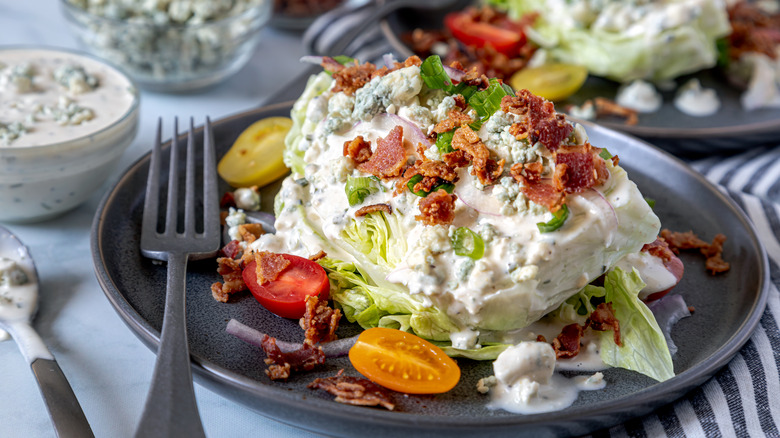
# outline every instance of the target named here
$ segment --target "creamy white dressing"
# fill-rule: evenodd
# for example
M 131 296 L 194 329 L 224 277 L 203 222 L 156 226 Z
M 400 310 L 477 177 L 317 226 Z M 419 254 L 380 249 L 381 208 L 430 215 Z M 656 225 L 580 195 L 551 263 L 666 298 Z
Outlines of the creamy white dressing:
M 639 293 L 639 298 L 642 299 L 653 293 L 666 290 L 677 284 L 677 278 L 663 265 L 663 260 L 646 252 L 630 253 L 615 265 L 627 272 L 630 272 L 632 268 L 635 268 L 646 285 Z
M 649 113 L 656 112 L 661 106 L 663 101 L 662 96 L 658 93 L 653 85 L 645 81 L 639 80 L 635 80 L 629 84 L 621 87 L 618 91 L 616 98 L 616 102 L 620 105 L 630 108 L 642 113 Z
M 0 49 L 0 64 L 7 65 L 0 73 L 5 80 L 0 80 L 0 124 L 20 123 L 25 126 L 26 132 L 3 147 L 23 147 L 53 144 L 82 138 L 110 126 L 127 114 L 136 99 L 132 84 L 125 76 L 112 67 L 88 57 L 66 52 L 38 49 Z M 60 68 L 70 66 L 81 67 L 99 81 L 96 88 L 86 90 L 74 83 L 66 88 L 55 79 L 55 74 Z M 92 112 L 91 118 L 64 124 L 62 120 L 46 112 L 47 108 L 62 109 L 64 101 Z M 29 65 L 32 75 L 30 87 L 16 87 L 8 77 L 13 66 Z
M 29 363 L 38 358 L 54 359 L 40 338 L 28 324 L 37 309 L 38 303 L 38 284 L 34 265 L 32 260 L 24 249 L 19 247 L 16 240 L 7 235 L 0 234 L 0 329 L 8 330 L 13 336 Z
M 703 117 L 715 114 L 720 109 L 720 101 L 715 90 L 710 88 L 703 88 L 699 80 L 694 78 L 687 82 L 678 89 L 674 102 L 675 107 L 682 112 L 689 115 L 699 117 Z

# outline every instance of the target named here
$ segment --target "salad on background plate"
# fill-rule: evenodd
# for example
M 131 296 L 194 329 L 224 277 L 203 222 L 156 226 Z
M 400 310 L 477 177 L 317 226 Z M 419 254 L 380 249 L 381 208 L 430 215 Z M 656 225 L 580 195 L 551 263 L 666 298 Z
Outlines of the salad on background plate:
M 283 181 L 274 202 L 275 234 L 265 234 L 255 225 L 244 225 L 244 211 L 230 209 L 231 239 L 218 263 L 225 280 L 211 286 L 215 299 L 228 303 L 232 294 L 248 289 L 267 310 L 287 318 L 300 318 L 308 341 L 311 327 L 322 323 L 328 333 L 285 353 L 267 336 L 257 342 L 267 352 L 270 378 L 284 380 L 294 371 L 309 370 L 325 361 L 324 345 L 332 342 L 339 313 L 365 330 L 349 353 L 353 366 L 377 384 L 410 392 L 425 379 L 442 379 L 451 383 L 430 392 L 446 392 L 458 382 L 446 357 L 493 361 L 494 375 L 485 377 L 474 390 L 492 393 L 492 406 L 524 414 L 559 410 L 573 404 L 579 390 L 604 388 L 602 369 L 617 367 L 639 372 L 661 382 L 674 377 L 670 325 L 690 312 L 681 296 L 663 298 L 682 278 L 683 266 L 675 251 L 695 248 L 707 257 L 706 267 L 713 275 L 730 269 L 721 257 L 723 234 L 706 243 L 691 233 L 664 232 L 651 206 L 610 151 L 590 143 L 585 126 L 570 122 L 547 101 L 525 90 L 514 91 L 500 80 L 443 65 L 438 55 L 422 60 L 416 57 L 379 67 L 345 58 L 322 58 L 323 72 L 310 78 L 305 90 L 293 107 L 282 159 L 292 172 Z M 384 362 L 414 370 L 436 370 L 430 373 L 385 372 Z M 421 354 L 399 354 L 398 345 L 416 345 Z M 555 371 L 572 371 L 579 376 L 564 377 Z M 336 311 L 320 306 L 332 299 Z M 245 147 L 237 143 L 226 158 Z M 648 303 L 662 316 L 660 325 Z M 414 337 L 397 339 L 399 331 Z

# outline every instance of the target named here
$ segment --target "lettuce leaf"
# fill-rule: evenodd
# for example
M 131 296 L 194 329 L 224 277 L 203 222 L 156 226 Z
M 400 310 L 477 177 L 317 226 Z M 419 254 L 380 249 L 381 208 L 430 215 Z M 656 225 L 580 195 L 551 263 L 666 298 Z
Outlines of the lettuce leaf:
M 307 110 L 310 103 L 314 98 L 320 95 L 329 89 L 332 83 L 332 78 L 325 72 L 309 77 L 304 91 L 295 103 L 291 111 L 291 117 L 293 124 L 285 139 L 285 148 L 283 154 L 283 159 L 286 166 L 299 175 L 303 175 L 305 163 L 304 160 L 304 151 L 299 148 L 299 144 L 304 137 L 304 131 L 313 131 L 313 127 L 307 126 Z
M 614 342 L 612 331 L 601 332 L 601 358 L 605 364 L 639 372 L 659 381 L 663 381 L 674 377 L 673 362 L 664 335 L 650 310 L 638 297 L 638 293 L 645 285 L 635 269 L 628 273 L 619 268 L 615 268 L 606 275 L 604 285 L 606 302 L 611 302 L 616 316 L 620 323 L 620 327 L 622 346 L 618 347 Z

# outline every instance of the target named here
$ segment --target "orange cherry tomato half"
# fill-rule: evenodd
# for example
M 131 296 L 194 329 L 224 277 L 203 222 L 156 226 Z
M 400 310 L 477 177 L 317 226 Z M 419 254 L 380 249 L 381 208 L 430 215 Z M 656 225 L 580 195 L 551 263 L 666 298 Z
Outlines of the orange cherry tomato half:
M 457 384 L 460 378 L 460 370 L 456 362 L 445 354 L 439 347 L 415 335 L 399 330 L 377 327 L 363 331 L 349 353 L 349 359 L 356 370 L 375 383 L 395 391 L 416 394 L 434 394 L 447 392 Z
M 488 44 L 492 45 L 495 50 L 507 56 L 512 57 L 517 55 L 520 48 L 525 44 L 526 40 L 525 34 L 514 29 L 501 27 L 488 23 L 476 21 L 467 13 L 463 12 L 453 12 L 446 15 L 444 21 L 445 25 L 456 39 L 468 46 L 480 48 Z
M 326 272 L 318 263 L 304 258 L 287 254 L 280 254 L 291 263 L 287 268 L 281 272 L 275 280 L 262 284 L 258 284 L 255 260 L 251 262 L 243 269 L 242 277 L 255 299 L 268 310 L 281 317 L 297 319 L 302 317 L 305 312 L 305 301 L 308 296 L 318 296 L 323 300 L 328 298 L 330 285 Z

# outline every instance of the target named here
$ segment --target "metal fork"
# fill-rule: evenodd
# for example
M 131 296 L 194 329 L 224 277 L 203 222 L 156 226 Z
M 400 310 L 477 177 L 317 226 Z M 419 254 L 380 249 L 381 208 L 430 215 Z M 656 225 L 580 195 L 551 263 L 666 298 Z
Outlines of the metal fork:
M 166 209 L 163 229 L 158 232 L 161 169 L 161 142 L 162 120 L 158 122 L 156 137 L 151 156 L 142 223 L 141 248 L 143 255 L 149 258 L 167 261 L 167 287 L 163 322 L 158 354 L 151 386 L 135 437 L 205 437 L 194 394 L 186 329 L 185 295 L 187 261 L 214 257 L 220 246 L 220 227 L 214 141 L 209 119 L 205 121 L 203 145 L 202 231 L 197 231 L 196 208 L 196 142 L 192 118 L 187 140 L 183 227 L 177 227 L 181 215 L 179 211 L 179 172 L 178 119 L 174 123 L 174 134 L 171 142 Z

